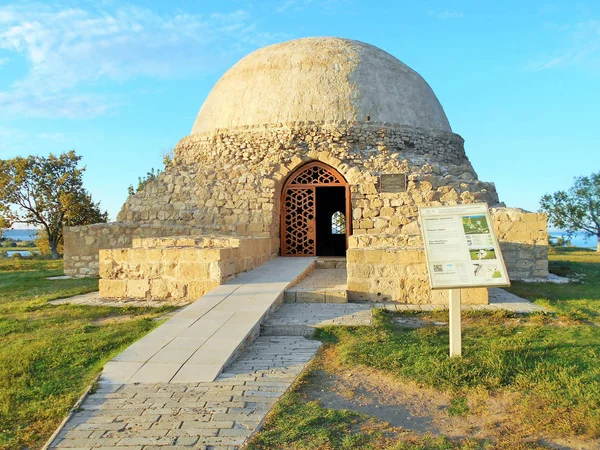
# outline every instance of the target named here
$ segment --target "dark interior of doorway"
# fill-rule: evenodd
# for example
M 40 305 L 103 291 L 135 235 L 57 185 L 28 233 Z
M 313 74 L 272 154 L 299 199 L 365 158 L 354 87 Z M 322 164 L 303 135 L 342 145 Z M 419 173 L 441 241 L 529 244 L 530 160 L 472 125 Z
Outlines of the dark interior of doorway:
M 346 228 L 347 224 L 346 211 L 346 188 L 341 187 L 316 187 L 316 250 L 317 256 L 346 256 Z M 342 214 L 344 228 L 342 233 L 339 228 L 340 220 L 337 220 L 337 228 L 332 222 L 335 213 Z

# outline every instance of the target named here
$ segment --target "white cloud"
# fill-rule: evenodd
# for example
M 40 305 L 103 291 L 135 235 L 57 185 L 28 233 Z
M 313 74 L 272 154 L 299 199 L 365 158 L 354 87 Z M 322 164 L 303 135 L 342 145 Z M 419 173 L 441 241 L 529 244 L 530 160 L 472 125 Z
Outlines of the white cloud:
M 428 11 L 428 14 L 433 16 L 439 19 L 445 20 L 450 19 L 454 19 L 461 18 L 465 15 L 461 12 L 447 9 L 443 10 L 432 10 Z
M 38 138 L 47 140 L 56 141 L 64 141 L 65 137 L 64 133 L 56 132 L 51 132 L 47 133 L 39 133 L 37 136 Z
M 9 61 L 9 58 L 5 58 L 7 57 L 3 58 L 0 58 L 0 65 L 4 64 Z
M 104 114 L 117 105 L 116 101 L 107 99 L 103 96 L 90 94 L 79 94 L 72 91 L 53 93 L 49 94 L 43 91 L 36 92 L 32 92 L 22 89 L 16 89 L 12 91 L 0 92 L 0 116 L 3 110 L 14 115 L 21 115 L 31 117 L 56 117 L 77 118 L 94 117 Z
M 0 48 L 24 56 L 30 65 L 30 70 L 24 78 L 14 81 L 9 90 L 0 88 L 0 111 L 39 116 L 65 116 L 69 117 L 92 116 L 106 113 L 117 102 L 94 93 L 107 81 L 123 82 L 138 77 L 150 77 L 171 79 L 221 67 L 250 49 L 270 43 L 279 37 L 258 31 L 249 14 L 243 10 L 205 15 L 178 13 L 168 16 L 162 16 L 147 9 L 123 5 L 112 11 L 101 10 L 91 11 L 76 8 L 59 9 L 40 4 L 16 5 L 0 7 Z
M 590 20 L 573 24 L 564 24 L 560 25 L 552 24 L 548 26 L 549 29 L 561 35 L 560 38 L 563 43 L 560 47 L 555 49 L 547 54 L 539 57 L 533 62 L 529 64 L 526 68 L 534 71 L 556 69 L 571 67 L 575 67 L 586 70 L 589 69 L 596 70 L 600 69 L 600 20 Z
M 290 11 L 298 11 L 309 5 L 311 2 L 311 0 L 285 0 L 281 5 L 277 7 L 276 11 L 279 13 L 284 13 Z
M 325 13 L 339 12 L 341 6 L 351 3 L 351 0 L 321 0 L 317 1 L 313 0 L 286 0 L 274 2 L 278 5 L 275 10 L 278 13 L 296 13 L 313 6 L 319 9 L 320 12 Z

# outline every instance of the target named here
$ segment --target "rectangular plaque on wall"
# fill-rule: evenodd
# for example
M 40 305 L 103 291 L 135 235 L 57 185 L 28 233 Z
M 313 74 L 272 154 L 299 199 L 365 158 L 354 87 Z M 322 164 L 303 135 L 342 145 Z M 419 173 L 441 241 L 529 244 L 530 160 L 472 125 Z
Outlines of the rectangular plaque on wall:
M 399 174 L 381 174 L 379 181 L 379 193 L 393 193 L 406 192 L 407 188 L 407 178 L 406 174 L 403 173 Z

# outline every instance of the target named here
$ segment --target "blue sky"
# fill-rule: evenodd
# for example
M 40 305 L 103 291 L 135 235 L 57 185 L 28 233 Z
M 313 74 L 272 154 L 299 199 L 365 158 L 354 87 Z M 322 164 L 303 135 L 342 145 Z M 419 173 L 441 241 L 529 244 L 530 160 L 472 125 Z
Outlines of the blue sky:
M 152 168 L 161 168 L 161 154 L 189 134 L 197 112 L 217 79 L 242 56 L 264 45 L 307 36 L 338 36 L 364 41 L 384 49 L 416 70 L 428 81 L 442 103 L 454 131 L 464 137 L 466 150 L 481 180 L 495 182 L 501 199 L 510 206 L 538 210 L 540 195 L 569 187 L 574 177 L 600 171 L 600 2 L 446 1 L 271 0 L 257 1 L 156 1 L 0 2 L 0 159 L 21 155 L 57 153 L 74 147 L 87 167 L 84 183 L 114 220 L 127 195 L 127 187 Z

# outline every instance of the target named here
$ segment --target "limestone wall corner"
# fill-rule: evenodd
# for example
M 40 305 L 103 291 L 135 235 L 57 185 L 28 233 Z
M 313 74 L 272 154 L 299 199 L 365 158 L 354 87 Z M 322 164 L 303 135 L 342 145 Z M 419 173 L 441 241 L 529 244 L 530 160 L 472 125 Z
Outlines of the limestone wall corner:
M 493 208 L 491 211 L 495 230 L 509 275 L 510 280 L 526 280 L 545 279 L 548 275 L 548 244 L 547 215 L 543 213 L 534 213 L 514 208 Z

